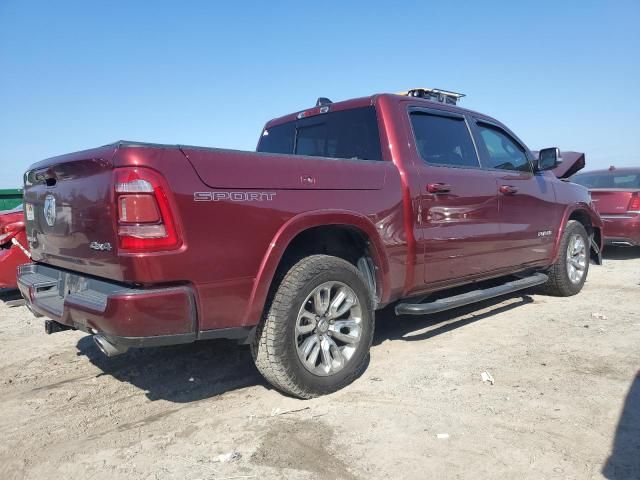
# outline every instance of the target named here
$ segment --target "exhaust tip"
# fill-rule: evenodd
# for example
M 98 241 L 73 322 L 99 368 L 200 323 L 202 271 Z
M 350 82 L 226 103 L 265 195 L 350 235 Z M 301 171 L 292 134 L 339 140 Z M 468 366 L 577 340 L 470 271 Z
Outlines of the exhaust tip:
M 96 345 L 102 353 L 108 357 L 114 357 L 122 354 L 128 351 L 129 348 L 121 346 L 115 345 L 107 340 L 103 335 L 98 334 L 93 336 L 93 339 Z

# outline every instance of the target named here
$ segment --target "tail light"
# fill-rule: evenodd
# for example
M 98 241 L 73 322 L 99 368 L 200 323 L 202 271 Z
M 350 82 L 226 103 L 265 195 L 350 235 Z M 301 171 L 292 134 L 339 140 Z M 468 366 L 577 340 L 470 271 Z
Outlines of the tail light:
M 114 183 L 117 217 L 117 226 L 121 250 L 140 252 L 159 251 L 177 249 L 182 245 L 182 240 L 179 234 L 169 199 L 169 190 L 163 177 L 155 171 L 142 167 L 126 167 L 116 169 L 114 175 Z
M 0 227 L 0 245 L 10 242 L 12 238 L 16 236 L 20 231 L 24 230 L 25 226 L 24 222 L 20 221 L 21 222 L 13 222 L 6 225 Z
M 635 213 L 640 213 L 640 194 L 638 193 L 634 193 L 631 198 L 628 208 L 627 207 L 628 212 Z

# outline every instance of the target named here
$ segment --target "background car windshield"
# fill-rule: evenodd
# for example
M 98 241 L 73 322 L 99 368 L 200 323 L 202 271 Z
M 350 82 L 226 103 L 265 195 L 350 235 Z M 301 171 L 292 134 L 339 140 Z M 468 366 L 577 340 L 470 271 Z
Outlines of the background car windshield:
M 609 188 L 632 189 L 640 189 L 640 172 L 631 173 L 615 172 L 607 172 L 605 173 L 587 173 L 574 176 L 571 180 L 575 183 L 582 185 L 588 188 Z

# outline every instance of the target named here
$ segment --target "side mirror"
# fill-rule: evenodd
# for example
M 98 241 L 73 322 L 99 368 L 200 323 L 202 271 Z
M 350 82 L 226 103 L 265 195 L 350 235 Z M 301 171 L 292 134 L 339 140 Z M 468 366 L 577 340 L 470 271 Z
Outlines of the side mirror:
M 539 156 L 537 164 L 537 171 L 544 171 L 553 169 L 557 167 L 562 161 L 559 148 L 555 147 L 550 148 L 546 148 L 539 151 Z

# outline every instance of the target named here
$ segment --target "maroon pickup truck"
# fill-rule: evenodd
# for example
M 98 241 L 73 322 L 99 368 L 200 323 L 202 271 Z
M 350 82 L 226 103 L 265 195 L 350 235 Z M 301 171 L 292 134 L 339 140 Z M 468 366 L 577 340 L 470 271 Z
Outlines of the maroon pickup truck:
M 27 235 L 34 262 L 20 268 L 18 284 L 32 312 L 51 318 L 44 323 L 49 333 L 72 328 L 92 334 L 99 348 L 110 357 L 132 348 L 182 343 L 226 337 L 249 343 L 258 369 L 277 389 L 305 399 L 337 390 L 354 380 L 365 368 L 373 335 L 375 311 L 393 302 L 398 315 L 424 315 L 539 285 L 552 295 L 576 295 L 585 282 L 591 258 L 600 261 L 601 223 L 585 187 L 559 180 L 552 172 L 560 160 L 558 148 L 544 149 L 536 158 L 513 132 L 493 118 L 457 107 L 449 93 L 416 89 L 405 95 L 383 94 L 335 103 L 320 98 L 315 107 L 267 122 L 255 152 L 122 141 L 102 147 L 52 158 L 32 165 L 25 175 L 24 199 Z M 447 296 L 446 290 L 490 279 L 492 286 Z

